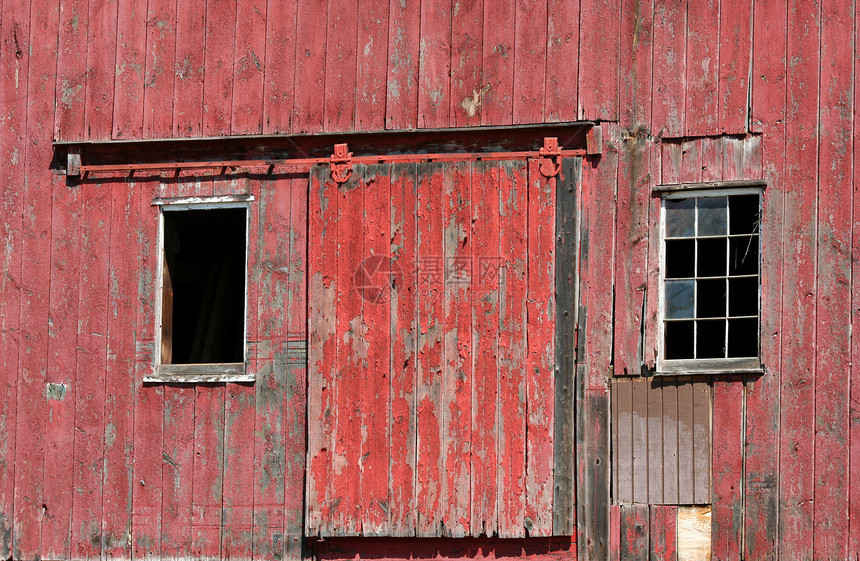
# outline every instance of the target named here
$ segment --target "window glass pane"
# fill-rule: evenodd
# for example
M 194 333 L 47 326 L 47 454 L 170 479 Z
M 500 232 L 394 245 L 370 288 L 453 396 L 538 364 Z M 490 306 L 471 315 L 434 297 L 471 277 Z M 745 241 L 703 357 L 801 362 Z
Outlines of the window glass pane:
M 696 352 L 696 358 L 725 358 L 725 320 L 705 320 L 703 321 L 697 321 Z
M 666 278 L 688 278 L 694 276 L 695 251 L 695 242 L 692 238 L 682 240 L 667 240 L 666 245 Z
M 683 281 L 666 281 L 665 293 L 666 301 L 666 318 L 670 319 L 693 318 L 694 296 L 695 281 L 691 280 Z
M 694 357 L 693 350 L 693 343 L 694 321 L 676 321 L 674 322 L 666 322 L 665 327 L 665 355 L 667 359 L 689 359 Z
M 727 218 L 726 197 L 703 197 L 698 200 L 698 236 L 726 235 L 727 231 Z
M 730 234 L 746 234 L 760 231 L 758 230 L 760 209 L 759 194 L 753 195 L 737 195 L 729 198 L 730 230 Z
M 666 200 L 665 206 L 666 212 L 666 221 L 667 237 L 694 236 L 694 207 L 695 199 L 679 199 L 677 200 Z
M 726 313 L 726 279 L 721 279 L 702 280 L 698 281 L 698 285 L 696 309 L 696 317 L 725 317 Z
M 758 357 L 758 344 L 759 338 L 757 318 L 747 318 L 745 319 L 729 319 L 729 340 L 728 357 Z
M 729 275 L 754 275 L 758 273 L 759 269 L 759 244 L 758 235 L 746 236 L 730 239 L 730 252 Z
M 758 302 L 759 298 L 758 281 L 758 277 L 729 278 L 729 316 L 753 316 L 758 314 Z
M 714 238 L 712 239 L 703 239 L 697 240 L 698 248 L 697 276 L 701 277 L 726 276 L 726 238 Z

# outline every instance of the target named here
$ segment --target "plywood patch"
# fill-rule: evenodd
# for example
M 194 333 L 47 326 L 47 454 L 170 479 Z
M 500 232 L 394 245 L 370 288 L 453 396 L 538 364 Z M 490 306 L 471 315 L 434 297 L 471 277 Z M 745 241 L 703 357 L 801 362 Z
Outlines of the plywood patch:
M 691 506 L 689 507 L 679 507 L 677 515 L 677 561 L 707 561 L 711 559 L 711 506 Z

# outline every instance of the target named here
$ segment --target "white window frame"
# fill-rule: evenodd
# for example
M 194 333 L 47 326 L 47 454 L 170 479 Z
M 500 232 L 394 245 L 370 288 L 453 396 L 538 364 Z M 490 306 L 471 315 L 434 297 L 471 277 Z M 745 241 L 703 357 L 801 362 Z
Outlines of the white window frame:
M 254 376 L 248 366 L 248 298 L 249 280 L 248 275 L 251 204 L 254 199 L 253 195 L 226 195 L 220 196 L 169 198 L 155 198 L 151 204 L 159 209 L 158 220 L 158 250 L 155 316 L 155 340 L 152 370 L 144 378 L 144 382 L 187 383 L 254 382 Z M 175 212 L 223 209 L 240 208 L 245 209 L 245 261 L 243 348 L 243 361 L 239 363 L 165 364 L 161 363 L 162 331 L 162 313 L 164 269 L 164 214 L 170 212 Z
M 678 375 L 684 374 L 762 373 L 761 354 L 761 334 L 762 312 L 761 298 L 762 272 L 761 261 L 762 229 L 759 228 L 758 307 L 758 357 L 674 359 L 665 359 L 665 325 L 666 219 L 665 202 L 668 200 L 755 194 L 759 196 L 759 208 L 761 213 L 764 196 L 764 181 L 748 182 L 750 186 L 735 187 L 730 185 L 737 182 L 669 185 L 657 187 L 656 191 L 661 191 L 659 237 L 659 273 L 657 342 L 659 350 L 657 359 L 656 374 Z

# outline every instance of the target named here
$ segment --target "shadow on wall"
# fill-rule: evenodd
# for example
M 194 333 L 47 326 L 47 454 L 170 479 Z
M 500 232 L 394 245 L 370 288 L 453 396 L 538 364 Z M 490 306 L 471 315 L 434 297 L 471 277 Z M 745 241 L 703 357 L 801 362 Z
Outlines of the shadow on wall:
M 317 559 L 321 560 L 372 559 L 377 560 L 398 559 L 511 559 L 529 557 L 529 561 L 538 561 L 544 559 L 570 559 L 572 553 L 575 557 L 576 543 L 575 537 L 548 537 L 542 538 L 503 539 L 487 538 L 333 538 L 313 541 L 309 546 L 315 550 Z

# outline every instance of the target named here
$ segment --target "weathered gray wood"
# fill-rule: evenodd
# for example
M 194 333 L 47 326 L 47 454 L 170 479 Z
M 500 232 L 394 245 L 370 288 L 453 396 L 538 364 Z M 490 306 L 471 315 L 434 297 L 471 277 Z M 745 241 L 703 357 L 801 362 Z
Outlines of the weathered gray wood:
M 554 459 L 553 530 L 554 535 L 573 535 L 575 528 L 575 381 L 577 289 L 577 220 L 578 190 L 581 174 L 581 158 L 565 158 L 562 163 L 562 180 L 558 184 L 556 198 L 556 320 Z
M 583 365 L 577 365 L 577 403 L 581 405 L 577 409 L 577 425 L 581 430 L 577 430 L 577 456 L 583 459 L 577 464 L 582 467 L 578 472 L 579 478 L 577 482 L 577 544 L 578 558 L 585 560 L 607 559 L 609 552 L 609 512 L 610 500 L 609 487 L 610 483 L 609 458 L 609 392 L 605 390 L 585 390 L 587 376 Z
M 218 363 L 216 364 L 162 364 L 157 367 L 156 372 L 144 378 L 144 382 L 182 383 L 206 383 L 229 382 L 254 382 L 254 373 L 248 373 L 244 363 Z
M 658 185 L 653 188 L 653 192 L 662 192 L 683 191 L 696 190 L 719 189 L 759 187 L 763 189 L 767 187 L 767 182 L 763 180 L 733 180 L 734 181 L 698 182 L 682 183 Z

